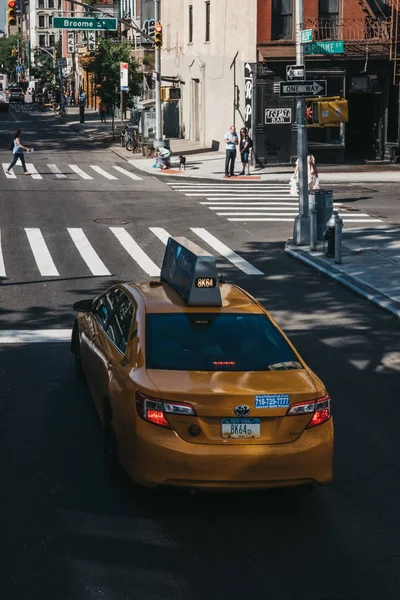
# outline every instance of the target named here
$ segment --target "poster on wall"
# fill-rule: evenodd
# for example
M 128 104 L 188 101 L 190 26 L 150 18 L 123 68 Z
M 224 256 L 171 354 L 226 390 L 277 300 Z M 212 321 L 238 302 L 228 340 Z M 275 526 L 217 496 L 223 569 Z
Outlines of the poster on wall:
M 265 124 L 291 124 L 292 120 L 292 108 L 265 108 Z
M 252 124 L 253 102 L 253 71 L 251 63 L 246 63 L 244 67 L 244 73 L 245 91 L 244 96 L 245 100 L 244 115 L 244 120 L 245 126 L 248 130 L 250 137 L 253 138 L 252 133 Z

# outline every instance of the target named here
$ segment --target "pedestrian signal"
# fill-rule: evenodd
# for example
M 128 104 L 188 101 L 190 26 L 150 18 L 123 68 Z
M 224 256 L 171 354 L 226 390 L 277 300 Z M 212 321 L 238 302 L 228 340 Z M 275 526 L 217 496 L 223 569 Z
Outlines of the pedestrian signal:
M 155 46 L 159 49 L 161 49 L 163 42 L 162 32 L 163 30 L 162 24 L 158 22 L 155 26 L 154 31 L 155 29 L 155 35 L 154 40 Z
M 16 0 L 8 0 L 7 13 L 7 21 L 9 26 L 14 26 L 17 24 L 16 9 Z
M 348 122 L 348 101 L 340 98 L 341 97 L 332 97 L 328 98 L 322 98 L 317 100 L 311 99 L 306 99 L 306 115 L 307 127 L 333 127 L 338 126 L 342 123 Z

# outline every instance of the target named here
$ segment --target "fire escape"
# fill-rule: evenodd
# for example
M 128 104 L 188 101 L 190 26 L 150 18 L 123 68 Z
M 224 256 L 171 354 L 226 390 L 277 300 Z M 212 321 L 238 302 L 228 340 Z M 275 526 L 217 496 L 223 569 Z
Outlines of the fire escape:
M 314 29 L 314 41 L 345 40 L 345 56 L 351 58 L 365 58 L 366 62 L 370 58 L 386 58 L 394 62 L 393 77 L 393 84 L 400 85 L 400 25 L 399 20 L 400 0 L 358 0 L 364 12 L 363 18 L 352 18 L 342 19 L 332 16 L 325 18 L 305 18 L 305 28 Z

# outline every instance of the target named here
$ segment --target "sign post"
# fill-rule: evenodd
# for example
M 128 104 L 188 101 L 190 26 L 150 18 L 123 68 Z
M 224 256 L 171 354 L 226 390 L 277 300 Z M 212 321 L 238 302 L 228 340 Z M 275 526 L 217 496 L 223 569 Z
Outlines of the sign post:
M 305 112 L 305 103 L 302 96 L 296 94 L 297 99 L 296 104 L 297 128 L 297 145 L 299 185 L 299 213 L 294 220 L 293 239 L 294 244 L 299 245 L 304 245 L 310 243 L 310 223 L 308 193 L 307 142 L 307 134 Z M 310 34 L 303 35 L 304 5 L 303 0 L 295 0 L 296 28 L 296 65 L 304 65 L 304 50 L 303 41 L 312 41 L 312 30 L 305 30 L 311 33 L 311 40 L 308 39 Z
M 123 99 L 124 101 L 123 95 L 124 91 L 129 91 L 128 78 L 129 74 L 128 67 L 128 62 L 121 62 L 120 65 L 120 113 L 121 135 L 121 146 L 124 147 L 124 104 Z

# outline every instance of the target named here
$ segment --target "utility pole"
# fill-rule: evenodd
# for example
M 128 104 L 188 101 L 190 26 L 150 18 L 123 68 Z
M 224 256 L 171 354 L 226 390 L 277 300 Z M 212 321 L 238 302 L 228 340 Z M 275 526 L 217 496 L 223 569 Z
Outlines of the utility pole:
M 156 131 L 154 147 L 157 148 L 162 146 L 162 139 L 161 116 L 161 50 L 156 43 L 155 48 L 155 98 L 156 120 Z M 154 0 L 154 16 L 156 24 L 160 22 L 160 0 Z
M 302 97 L 298 97 L 296 101 L 297 129 L 297 152 L 299 163 L 299 214 L 295 217 L 293 236 L 293 242 L 297 245 L 307 245 L 310 241 L 310 222 L 308 193 L 307 138 L 307 134 L 305 112 L 305 102 Z M 304 47 L 301 41 L 301 32 L 303 28 L 304 12 L 304 4 L 303 0 L 295 0 L 296 24 L 296 65 L 304 65 Z

